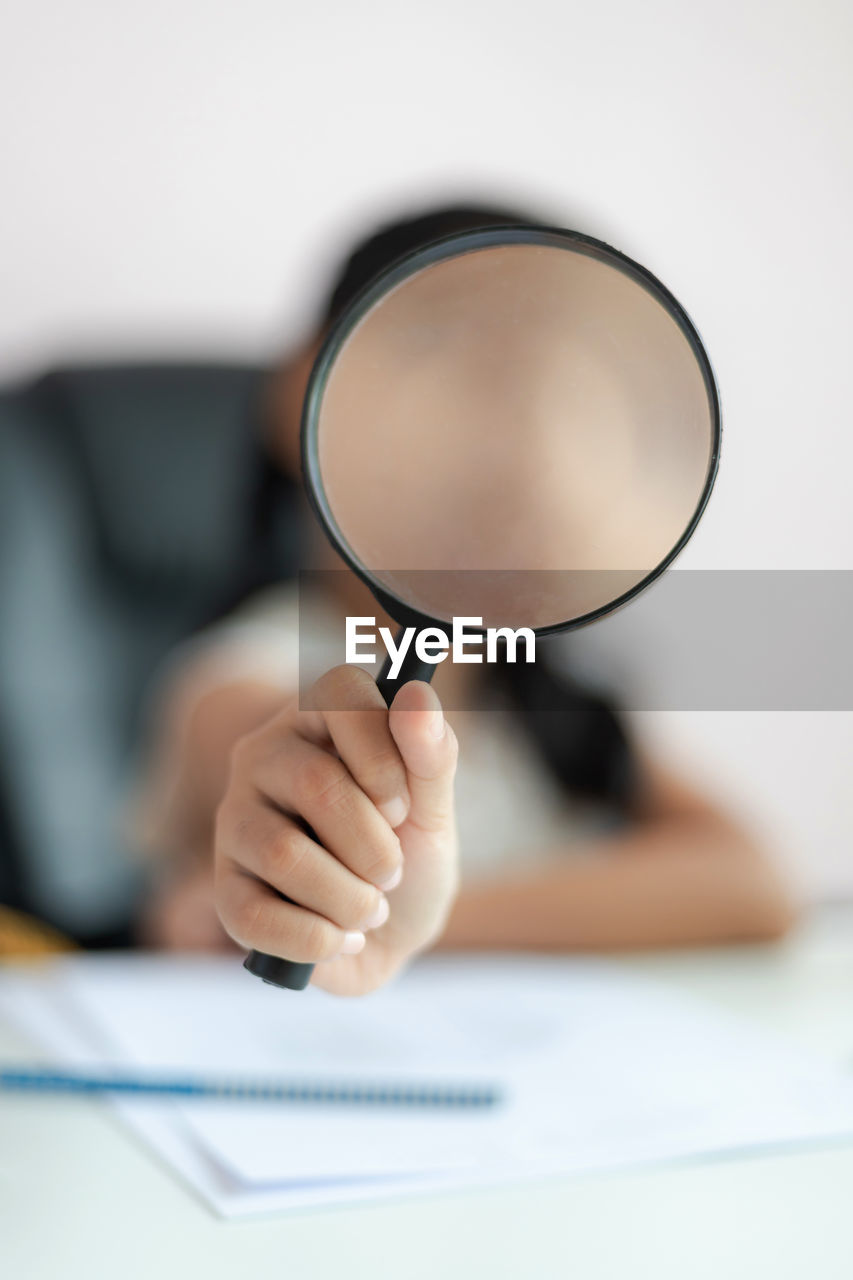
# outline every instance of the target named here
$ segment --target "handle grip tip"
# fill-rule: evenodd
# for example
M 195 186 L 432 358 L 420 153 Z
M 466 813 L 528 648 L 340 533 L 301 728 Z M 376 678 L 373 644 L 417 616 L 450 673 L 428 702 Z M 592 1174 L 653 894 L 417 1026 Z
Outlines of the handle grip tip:
M 280 988 L 298 991 L 304 990 L 308 986 L 314 968 L 313 964 L 294 962 L 253 950 L 248 953 L 243 962 L 243 967 L 266 983 Z

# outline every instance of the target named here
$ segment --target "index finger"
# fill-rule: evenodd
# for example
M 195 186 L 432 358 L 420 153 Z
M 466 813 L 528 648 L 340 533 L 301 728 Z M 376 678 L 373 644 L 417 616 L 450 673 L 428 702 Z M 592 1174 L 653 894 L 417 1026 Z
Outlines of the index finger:
M 388 709 L 374 679 L 360 667 L 342 666 L 330 670 L 315 686 L 316 706 L 330 708 L 322 712 L 330 738 L 339 756 L 362 791 L 369 797 L 392 828 L 399 826 L 406 820 L 410 805 L 406 766 L 390 729 Z

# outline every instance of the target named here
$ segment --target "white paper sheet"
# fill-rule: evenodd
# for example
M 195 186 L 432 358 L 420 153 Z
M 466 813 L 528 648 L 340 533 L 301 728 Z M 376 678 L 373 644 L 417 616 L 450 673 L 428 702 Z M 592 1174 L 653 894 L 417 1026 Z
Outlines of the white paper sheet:
M 222 1213 L 241 1213 L 541 1175 L 617 1167 L 646 1161 L 853 1134 L 853 1085 L 834 1069 L 716 1012 L 631 976 L 609 962 L 521 957 L 439 958 L 422 963 L 398 983 L 364 1000 L 340 1001 L 313 990 L 296 994 L 265 987 L 231 961 L 84 957 L 56 965 L 49 981 L 4 979 L 6 1006 L 65 1061 L 215 1075 L 459 1081 L 496 1080 L 507 1089 L 507 1103 L 491 1112 L 461 1113 L 316 1110 L 255 1103 L 119 1104 L 123 1115 Z

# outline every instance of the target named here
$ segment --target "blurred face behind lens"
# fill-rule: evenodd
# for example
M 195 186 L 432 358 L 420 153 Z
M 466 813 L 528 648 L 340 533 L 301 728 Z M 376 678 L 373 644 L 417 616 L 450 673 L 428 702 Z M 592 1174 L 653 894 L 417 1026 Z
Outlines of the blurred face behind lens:
M 505 244 L 461 254 L 424 268 L 396 285 L 359 320 L 337 352 L 324 384 L 317 425 L 318 469 L 329 511 L 352 555 L 388 589 L 421 612 L 445 620 L 457 613 L 481 616 L 487 624 L 549 626 L 600 608 L 638 583 L 667 556 L 691 521 L 707 476 L 711 437 L 709 401 L 700 366 L 678 322 L 644 286 L 611 263 L 559 245 Z

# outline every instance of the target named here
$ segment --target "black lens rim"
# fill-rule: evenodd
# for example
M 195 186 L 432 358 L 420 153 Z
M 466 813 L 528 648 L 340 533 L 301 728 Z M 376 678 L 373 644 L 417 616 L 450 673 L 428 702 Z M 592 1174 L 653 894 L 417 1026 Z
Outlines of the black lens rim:
M 671 551 L 632 587 L 608 603 L 579 617 L 533 629 L 538 637 L 581 628 L 623 607 L 661 576 L 686 546 L 706 509 L 718 473 L 722 439 L 722 409 L 715 375 L 699 332 L 683 306 L 652 272 L 605 242 L 576 231 L 542 225 L 506 224 L 447 235 L 398 259 L 369 283 L 342 312 L 326 335 L 312 368 L 303 405 L 301 424 L 301 454 L 304 483 L 313 510 L 337 554 L 368 587 L 385 610 L 399 625 L 448 629 L 448 622 L 420 612 L 393 595 L 352 552 L 331 511 L 320 474 L 318 433 L 320 413 L 326 385 L 339 352 L 355 328 L 375 304 L 391 290 L 425 268 L 469 252 L 515 244 L 555 247 L 577 251 L 618 269 L 644 287 L 665 308 L 684 334 L 701 370 L 709 404 L 712 433 L 711 446 L 703 489 L 689 522 Z

